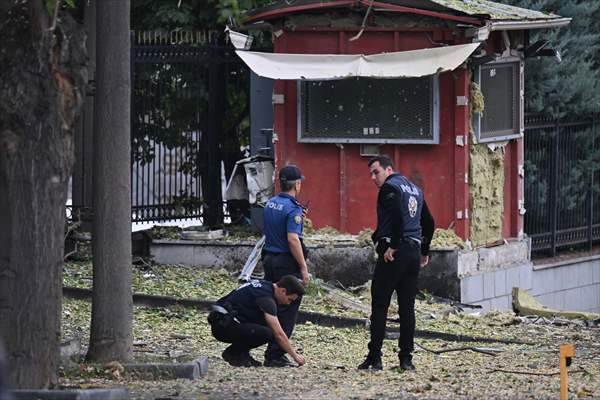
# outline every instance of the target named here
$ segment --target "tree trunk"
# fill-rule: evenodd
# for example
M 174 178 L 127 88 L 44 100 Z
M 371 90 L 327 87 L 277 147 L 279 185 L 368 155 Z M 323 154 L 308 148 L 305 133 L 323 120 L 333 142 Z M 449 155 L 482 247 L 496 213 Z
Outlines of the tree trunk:
M 92 325 L 89 350 L 87 356 L 90 360 L 102 362 L 114 360 L 125 361 L 130 360 L 132 345 L 132 316 L 133 312 L 131 262 L 130 116 L 131 105 L 130 38 L 129 28 L 130 0 L 97 1 L 97 23 L 96 72 L 97 90 L 95 100 L 94 166 L 93 174 L 94 210 L 93 237 L 92 241 L 94 266 L 92 316 Z
M 42 0 L 31 0 L 27 2 L 4 2 L 0 7 L 0 36 L 3 42 L 0 54 L 0 338 L 4 342 L 7 353 L 8 385 L 17 388 L 44 388 L 56 385 L 60 350 L 60 328 L 62 297 L 62 272 L 67 190 L 73 162 L 73 126 L 80 107 L 86 80 L 84 36 L 82 28 L 68 15 L 60 13 L 55 30 L 49 29 L 52 22 Z

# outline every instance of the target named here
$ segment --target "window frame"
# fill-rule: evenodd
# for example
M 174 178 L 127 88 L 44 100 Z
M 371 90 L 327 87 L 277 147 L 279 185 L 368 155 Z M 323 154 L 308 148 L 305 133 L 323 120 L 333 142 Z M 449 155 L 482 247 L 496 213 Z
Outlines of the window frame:
M 502 64 L 515 64 L 518 69 L 517 78 L 519 81 L 517 86 L 519 91 L 518 110 L 518 125 L 515 130 L 513 129 L 513 133 L 507 133 L 503 131 L 497 135 L 489 137 L 481 137 L 482 132 L 481 129 L 482 118 L 481 114 L 473 113 L 472 117 L 472 121 L 475 137 L 478 143 L 487 143 L 503 141 L 514 139 L 522 138 L 524 133 L 524 62 L 521 57 L 513 56 L 508 57 L 497 57 L 494 61 L 475 67 L 473 74 L 473 81 L 479 85 L 483 94 L 483 88 L 481 84 L 481 72 L 483 67 L 491 67 Z M 488 103 L 484 97 L 484 104 Z M 513 83 L 514 85 L 514 76 Z M 485 115 L 485 107 L 484 112 Z
M 308 81 L 297 80 L 296 108 L 297 130 L 297 143 L 336 143 L 340 144 L 345 143 L 370 144 L 439 144 L 440 128 L 440 119 L 439 117 L 440 111 L 439 74 L 429 75 L 431 83 L 430 103 L 432 107 L 432 117 L 433 121 L 430 121 L 433 133 L 433 139 L 407 139 L 373 138 L 357 138 L 331 137 L 304 137 L 303 122 L 302 91 L 301 84 Z M 393 78 L 396 79 L 411 79 L 409 78 Z

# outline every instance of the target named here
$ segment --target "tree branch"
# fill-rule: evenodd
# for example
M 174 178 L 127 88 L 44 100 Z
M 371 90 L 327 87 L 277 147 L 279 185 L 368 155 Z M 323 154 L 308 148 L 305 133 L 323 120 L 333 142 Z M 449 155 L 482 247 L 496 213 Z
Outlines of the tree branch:
M 424 350 L 438 355 L 443 353 L 459 351 L 466 351 L 468 350 L 488 355 L 492 356 L 496 356 L 496 353 L 503 352 L 503 350 L 477 347 L 471 346 L 466 346 L 454 348 L 438 350 L 429 349 L 424 346 L 420 344 L 415 342 L 416 345 Z
M 62 0 L 56 0 L 55 6 L 52 23 L 51 27 L 48 30 L 52 32 L 56 29 L 57 20 L 58 16 L 58 13 L 60 9 L 61 3 Z
M 521 371 L 515 370 L 495 369 L 488 369 L 488 373 L 500 372 L 507 373 L 511 373 L 524 375 L 547 376 L 553 376 L 560 375 L 560 372 L 544 373 L 537 372 Z M 588 373 L 588 371 L 582 368 L 578 369 L 580 370 L 569 371 L 570 374 L 581 373 Z

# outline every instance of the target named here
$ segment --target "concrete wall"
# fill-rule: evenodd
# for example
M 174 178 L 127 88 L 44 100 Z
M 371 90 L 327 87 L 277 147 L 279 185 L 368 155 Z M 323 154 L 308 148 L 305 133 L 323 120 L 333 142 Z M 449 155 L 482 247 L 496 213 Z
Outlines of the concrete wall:
M 483 310 L 487 311 L 492 309 L 505 310 L 512 308 L 511 288 L 518 287 L 528 290 L 533 297 L 543 305 L 554 309 L 595 312 L 600 312 L 600 256 L 595 256 L 556 263 L 536 266 L 529 262 L 505 266 L 501 266 L 494 270 L 488 269 L 478 273 L 473 273 L 460 278 L 461 301 L 466 303 L 479 304 L 483 306 Z
M 600 312 L 600 255 L 556 263 L 543 265 L 537 265 L 533 267 L 533 286 L 530 293 L 542 304 L 551 308 L 570 310 L 594 312 Z
M 529 261 L 523 263 L 510 265 L 496 269 L 463 277 L 460 284 L 462 302 L 482 305 L 484 311 L 488 311 L 492 309 L 506 310 L 512 309 L 512 305 L 511 291 L 513 287 L 519 287 L 530 291 L 532 287 L 532 265 Z
M 158 264 L 179 264 L 191 266 L 201 266 L 208 267 L 225 268 L 229 270 L 241 270 L 256 243 L 248 241 L 241 241 L 237 243 L 214 240 L 193 241 L 189 240 L 153 240 L 150 246 L 150 253 Z
M 437 295 L 483 306 L 483 311 L 512 309 L 511 289 L 518 287 L 529 291 L 541 304 L 553 308 L 579 311 L 600 312 L 600 255 L 550 264 L 534 266 L 529 260 L 529 241 L 515 241 L 491 248 L 482 248 L 470 251 L 446 250 L 433 250 L 430 255 L 430 265 L 421 271 L 418 287 Z M 156 262 L 163 264 L 179 264 L 222 268 L 240 272 L 254 246 L 254 242 L 163 240 L 154 240 L 150 250 Z M 370 279 L 375 263 L 373 251 L 369 248 L 361 248 L 348 244 L 341 246 L 309 246 L 309 268 L 312 274 L 326 281 L 338 281 L 346 287 L 359 285 Z M 258 271 L 262 268 L 259 262 Z
M 233 241 L 203 240 L 194 241 L 188 240 L 154 240 L 150 246 L 150 253 L 158 264 L 180 264 L 184 265 L 223 268 L 232 271 L 241 271 L 256 242 L 247 241 L 231 242 Z M 338 282 L 345 286 L 356 286 L 370 280 L 375 263 L 374 252 L 370 247 L 340 246 L 309 246 L 308 267 L 312 274 L 326 281 Z M 260 261 L 257 266 L 257 272 L 261 271 L 262 267 Z

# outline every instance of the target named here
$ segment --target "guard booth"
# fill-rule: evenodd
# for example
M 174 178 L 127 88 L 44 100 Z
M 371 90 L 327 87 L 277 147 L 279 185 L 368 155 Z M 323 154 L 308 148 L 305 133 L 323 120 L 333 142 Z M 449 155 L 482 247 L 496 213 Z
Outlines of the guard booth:
M 522 238 L 525 207 L 523 196 L 523 136 L 524 58 L 530 56 L 559 55 L 543 42 L 529 43 L 529 30 L 565 26 L 571 19 L 487 1 L 407 0 L 378 1 L 362 0 L 319 1 L 299 0 L 294 2 L 280 1 L 248 13 L 245 27 L 249 29 L 271 29 L 274 53 L 261 53 L 238 49 L 237 53 L 257 75 L 275 80 L 273 99 L 274 120 L 273 133 L 276 171 L 288 164 L 298 164 L 306 178 L 300 201 L 311 201 L 310 217 L 315 227 L 332 226 L 344 232 L 356 233 L 376 224 L 375 207 L 377 189 L 370 179 L 366 162 L 375 154 L 391 155 L 397 170 L 422 187 L 438 227 L 454 229 L 459 236 L 481 246 L 506 238 Z

